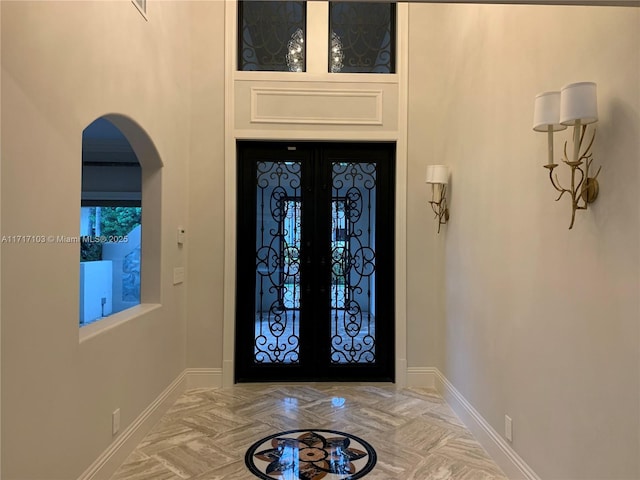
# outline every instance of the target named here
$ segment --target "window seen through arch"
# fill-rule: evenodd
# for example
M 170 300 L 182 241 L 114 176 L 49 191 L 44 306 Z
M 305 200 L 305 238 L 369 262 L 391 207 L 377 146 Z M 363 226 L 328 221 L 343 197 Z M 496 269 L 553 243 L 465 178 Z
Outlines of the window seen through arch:
M 82 191 L 80 221 L 80 289 L 79 322 L 81 327 L 136 305 L 140 304 L 141 257 L 142 233 L 142 211 L 141 204 L 142 180 L 140 163 L 129 142 L 119 129 L 106 119 L 100 118 L 93 122 L 83 131 L 82 148 Z

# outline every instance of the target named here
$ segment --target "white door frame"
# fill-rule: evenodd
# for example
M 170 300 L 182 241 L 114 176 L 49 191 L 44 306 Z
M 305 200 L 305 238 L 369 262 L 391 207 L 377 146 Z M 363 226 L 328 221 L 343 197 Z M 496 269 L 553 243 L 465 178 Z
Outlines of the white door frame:
M 407 341 L 406 293 L 407 263 L 406 240 L 407 172 L 407 151 L 408 47 L 408 3 L 397 3 L 397 74 L 392 77 L 398 85 L 397 126 L 395 130 L 382 132 L 374 130 L 368 131 L 343 129 L 339 130 L 324 129 L 319 124 L 317 129 L 300 131 L 236 129 L 235 101 L 236 65 L 236 0 L 226 0 L 225 5 L 225 226 L 224 300 L 222 381 L 224 386 L 234 385 L 236 272 L 236 199 L 237 189 L 236 166 L 236 141 L 240 139 L 268 140 L 365 141 L 396 141 L 396 148 L 395 267 L 396 271 L 395 302 L 395 381 L 398 386 L 406 386 L 407 363 L 406 359 Z M 307 1 L 307 12 L 321 13 L 317 16 L 327 18 L 321 10 L 329 11 L 327 1 Z M 328 26 L 324 27 L 320 24 L 308 24 L 309 33 L 313 31 L 321 37 L 328 31 Z M 338 79 L 356 84 L 358 80 L 345 76 Z M 270 79 L 276 76 L 265 72 L 259 80 Z M 316 65 L 326 65 L 326 62 L 316 61 Z

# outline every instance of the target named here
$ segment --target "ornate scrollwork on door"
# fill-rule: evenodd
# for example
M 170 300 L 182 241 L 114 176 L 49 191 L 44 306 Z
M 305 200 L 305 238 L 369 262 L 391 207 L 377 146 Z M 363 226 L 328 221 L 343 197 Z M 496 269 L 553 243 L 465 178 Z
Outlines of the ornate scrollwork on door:
M 254 355 L 254 363 L 299 363 L 300 298 L 300 235 L 301 207 L 300 203 L 301 167 L 300 162 L 258 162 L 256 176 L 256 250 L 255 254 L 256 276 L 256 309 Z
M 376 262 L 375 241 L 376 165 L 372 163 L 333 163 L 332 194 L 333 198 L 332 219 L 332 315 L 331 338 L 331 362 L 339 364 L 375 363 L 375 284 Z

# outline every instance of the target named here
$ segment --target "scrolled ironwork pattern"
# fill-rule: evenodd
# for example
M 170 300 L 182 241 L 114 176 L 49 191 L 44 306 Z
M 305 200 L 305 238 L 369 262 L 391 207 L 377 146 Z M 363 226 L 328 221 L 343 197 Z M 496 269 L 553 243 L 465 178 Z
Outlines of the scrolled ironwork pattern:
M 331 362 L 342 364 L 370 364 L 376 362 L 375 313 L 375 275 L 376 271 L 375 228 L 376 168 L 375 163 L 341 163 L 335 162 L 332 166 L 333 171 L 332 190 L 333 201 L 332 236 L 332 315 L 331 338 Z
M 258 1 L 246 0 L 239 2 L 238 30 L 239 34 L 238 45 L 238 69 L 245 71 L 305 71 L 305 61 L 304 35 L 306 20 L 306 12 L 305 1 Z M 293 54 L 298 61 L 293 65 L 291 55 L 291 46 L 295 46 L 296 50 Z
M 329 71 L 347 73 L 395 73 L 395 3 L 369 2 L 330 2 L 330 45 L 340 45 L 343 56 L 339 63 L 344 63 L 339 67 L 335 63 L 335 57 L 330 53 Z
M 254 345 L 254 362 L 259 364 L 272 363 L 298 363 L 300 343 L 299 335 L 300 321 L 299 299 L 300 279 L 300 226 L 301 208 L 299 200 L 301 184 L 301 164 L 297 162 L 258 162 L 256 174 L 256 205 L 257 209 L 256 226 L 256 313 Z

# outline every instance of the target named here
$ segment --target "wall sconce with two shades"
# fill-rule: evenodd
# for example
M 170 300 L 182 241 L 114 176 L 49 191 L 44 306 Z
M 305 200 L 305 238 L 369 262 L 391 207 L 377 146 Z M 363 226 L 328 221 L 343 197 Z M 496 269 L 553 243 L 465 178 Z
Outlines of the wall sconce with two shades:
M 449 211 L 447 206 L 446 193 L 449 176 L 449 168 L 445 165 L 428 165 L 426 173 L 426 183 L 431 185 L 431 199 L 429 202 L 435 214 L 435 217 L 438 221 L 438 233 L 440 233 L 441 226 L 449 221 Z
M 590 139 L 586 142 L 587 125 L 594 123 L 598 121 L 596 93 L 596 84 L 592 82 L 571 83 L 558 91 L 539 93 L 535 98 L 534 121 L 533 130 L 540 132 L 546 132 L 548 140 L 548 163 L 543 167 L 548 169 L 550 180 L 554 188 L 560 193 L 556 201 L 560 200 L 565 193 L 569 194 L 572 205 L 572 214 L 569 229 L 573 228 L 576 210 L 586 210 L 589 204 L 596 200 L 599 190 L 599 185 L 597 179 L 600 169 L 591 177 L 589 171 L 593 160 L 591 150 L 595 137 L 595 128 Z M 569 126 L 573 126 L 573 150 L 570 160 L 567 153 L 567 144 L 565 140 L 563 161 L 571 170 L 571 188 L 563 188 L 554 169 L 559 165 L 554 162 L 554 152 L 553 133 L 565 129 Z

